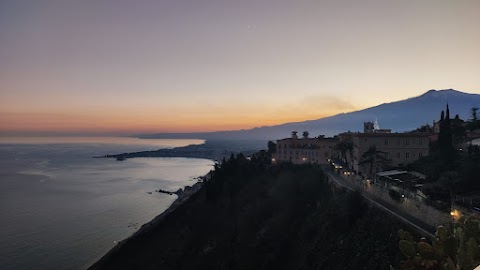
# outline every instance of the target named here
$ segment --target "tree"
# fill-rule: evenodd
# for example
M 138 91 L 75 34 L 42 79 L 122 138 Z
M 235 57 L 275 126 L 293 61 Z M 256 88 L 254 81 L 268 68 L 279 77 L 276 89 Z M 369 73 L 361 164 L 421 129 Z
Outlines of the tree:
M 268 153 L 271 154 L 276 152 L 276 144 L 274 142 L 270 141 L 268 141 Z
M 373 168 L 379 166 L 382 168 L 388 166 L 391 161 L 385 157 L 386 153 L 382 151 L 377 150 L 375 146 L 371 146 L 361 157 L 361 159 L 359 163 L 359 165 L 369 165 L 369 171 L 370 177 L 373 177 Z
M 292 131 L 291 135 L 292 133 L 292 138 L 295 139 L 297 139 L 298 138 L 297 133 L 299 132 L 295 131 Z
M 421 126 L 412 132 L 424 132 L 433 133 L 433 127 L 428 124 Z
M 341 141 L 334 146 L 334 150 L 338 151 L 340 152 L 342 161 L 346 162 L 346 154 L 348 151 L 350 155 L 352 155 L 353 147 L 353 143 L 349 141 Z
M 456 192 L 456 187 L 460 180 L 457 172 L 455 171 L 447 171 L 442 174 L 439 181 L 442 184 L 449 190 L 450 196 L 451 209 L 453 209 L 454 208 Z
M 454 145 L 458 145 L 465 141 L 467 133 L 466 134 L 465 122 L 461 119 L 460 119 L 458 113 L 455 118 L 451 120 L 451 131 L 453 138 L 453 143 Z
M 302 137 L 304 138 L 302 139 L 308 139 L 309 137 L 309 132 L 307 131 L 303 131 Z
M 440 150 L 445 153 L 448 154 L 453 150 L 453 139 L 451 123 L 449 112 L 449 107 L 447 103 L 445 118 L 443 111 L 442 111 L 440 123 L 440 131 L 438 137 L 438 145 Z
M 479 109 L 478 107 L 472 107 L 471 109 L 471 113 L 472 119 L 470 119 L 474 122 L 478 121 L 478 117 L 477 112 Z
M 477 107 L 472 107 L 471 110 L 471 119 L 469 119 L 468 124 L 468 129 L 472 131 L 473 130 L 480 128 L 480 122 L 477 111 L 480 109 Z

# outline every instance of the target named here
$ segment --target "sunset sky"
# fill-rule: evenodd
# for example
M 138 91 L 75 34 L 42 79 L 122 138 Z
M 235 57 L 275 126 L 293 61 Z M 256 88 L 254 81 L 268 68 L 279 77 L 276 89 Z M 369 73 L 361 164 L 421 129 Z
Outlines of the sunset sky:
M 113 0 L 52 1 L 44 0 L 0 0 L 0 135 L 31 134 L 131 134 L 141 133 L 228 130 L 314 119 L 419 95 L 430 89 L 454 88 L 461 91 L 480 94 L 480 1 L 425 0 L 331 1 L 316 0 L 263 0 L 251 1 L 173 0 L 169 1 Z

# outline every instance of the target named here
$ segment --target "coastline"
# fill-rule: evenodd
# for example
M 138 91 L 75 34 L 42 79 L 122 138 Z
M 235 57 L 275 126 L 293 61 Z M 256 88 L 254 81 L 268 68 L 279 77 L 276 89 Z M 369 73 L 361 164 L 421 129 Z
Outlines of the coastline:
M 177 194 L 177 197 L 171 205 L 164 211 L 155 217 L 150 221 L 142 225 L 139 230 L 135 232 L 130 236 L 123 240 L 117 243 L 117 245 L 112 248 L 106 253 L 94 261 L 85 265 L 88 266 L 84 269 L 96 269 L 96 266 L 100 264 L 104 261 L 115 255 L 116 251 L 133 239 L 139 238 L 148 233 L 154 228 L 163 222 L 171 213 L 175 212 L 178 207 L 182 205 L 190 199 L 192 195 L 196 194 L 203 186 L 204 182 L 209 180 L 211 175 L 211 171 L 203 176 L 198 177 L 200 181 L 197 182 L 191 186 L 186 186 L 173 194 Z M 180 192 L 178 191 L 183 190 Z
M 114 158 L 121 161 L 131 158 L 148 157 L 174 157 L 195 158 L 199 158 L 215 160 L 221 160 L 224 158 L 229 158 L 232 154 L 235 155 L 242 153 L 245 155 L 250 155 L 257 152 L 262 149 L 267 142 L 261 141 L 261 143 L 254 141 L 212 141 L 208 140 L 201 144 L 195 144 L 179 147 L 169 148 L 165 148 L 154 150 L 134 152 L 130 152 L 115 154 L 110 154 L 98 156 L 94 156 L 93 158 Z

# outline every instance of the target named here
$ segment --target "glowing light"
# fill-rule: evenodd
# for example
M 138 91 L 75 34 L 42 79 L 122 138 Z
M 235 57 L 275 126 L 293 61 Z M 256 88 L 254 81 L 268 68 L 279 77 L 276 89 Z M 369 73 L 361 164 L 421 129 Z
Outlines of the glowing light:
M 452 218 L 456 220 L 457 219 L 461 217 L 461 212 L 455 209 L 451 211 L 450 214 L 452 217 Z

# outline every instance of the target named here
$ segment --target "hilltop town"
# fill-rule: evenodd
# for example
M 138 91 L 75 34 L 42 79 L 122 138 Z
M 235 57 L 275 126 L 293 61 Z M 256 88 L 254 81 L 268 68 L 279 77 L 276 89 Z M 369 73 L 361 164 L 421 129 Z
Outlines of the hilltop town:
M 290 138 L 281 139 L 276 142 L 272 157 L 272 164 L 286 163 L 327 165 L 353 185 L 366 189 L 367 185 L 380 189 L 377 195 L 388 194 L 390 198 L 399 201 L 411 200 L 418 205 L 434 206 L 438 210 L 447 210 L 458 215 L 460 208 L 462 212 L 480 211 L 480 191 L 476 179 L 480 167 L 478 162 L 479 146 L 471 143 L 480 137 L 480 128 L 477 113 L 478 108 L 472 108 L 472 118 L 466 121 L 459 118 L 450 116 L 450 109 L 447 103 L 445 110 L 440 113 L 438 120 L 433 120 L 431 125 L 425 125 L 413 131 L 400 133 L 380 128 L 378 121 L 364 123 L 364 132 L 345 132 L 329 138 L 324 136 L 311 137 L 307 130 L 300 137 L 297 131 L 293 131 Z M 441 219 L 432 222 L 432 226 L 441 224 Z

